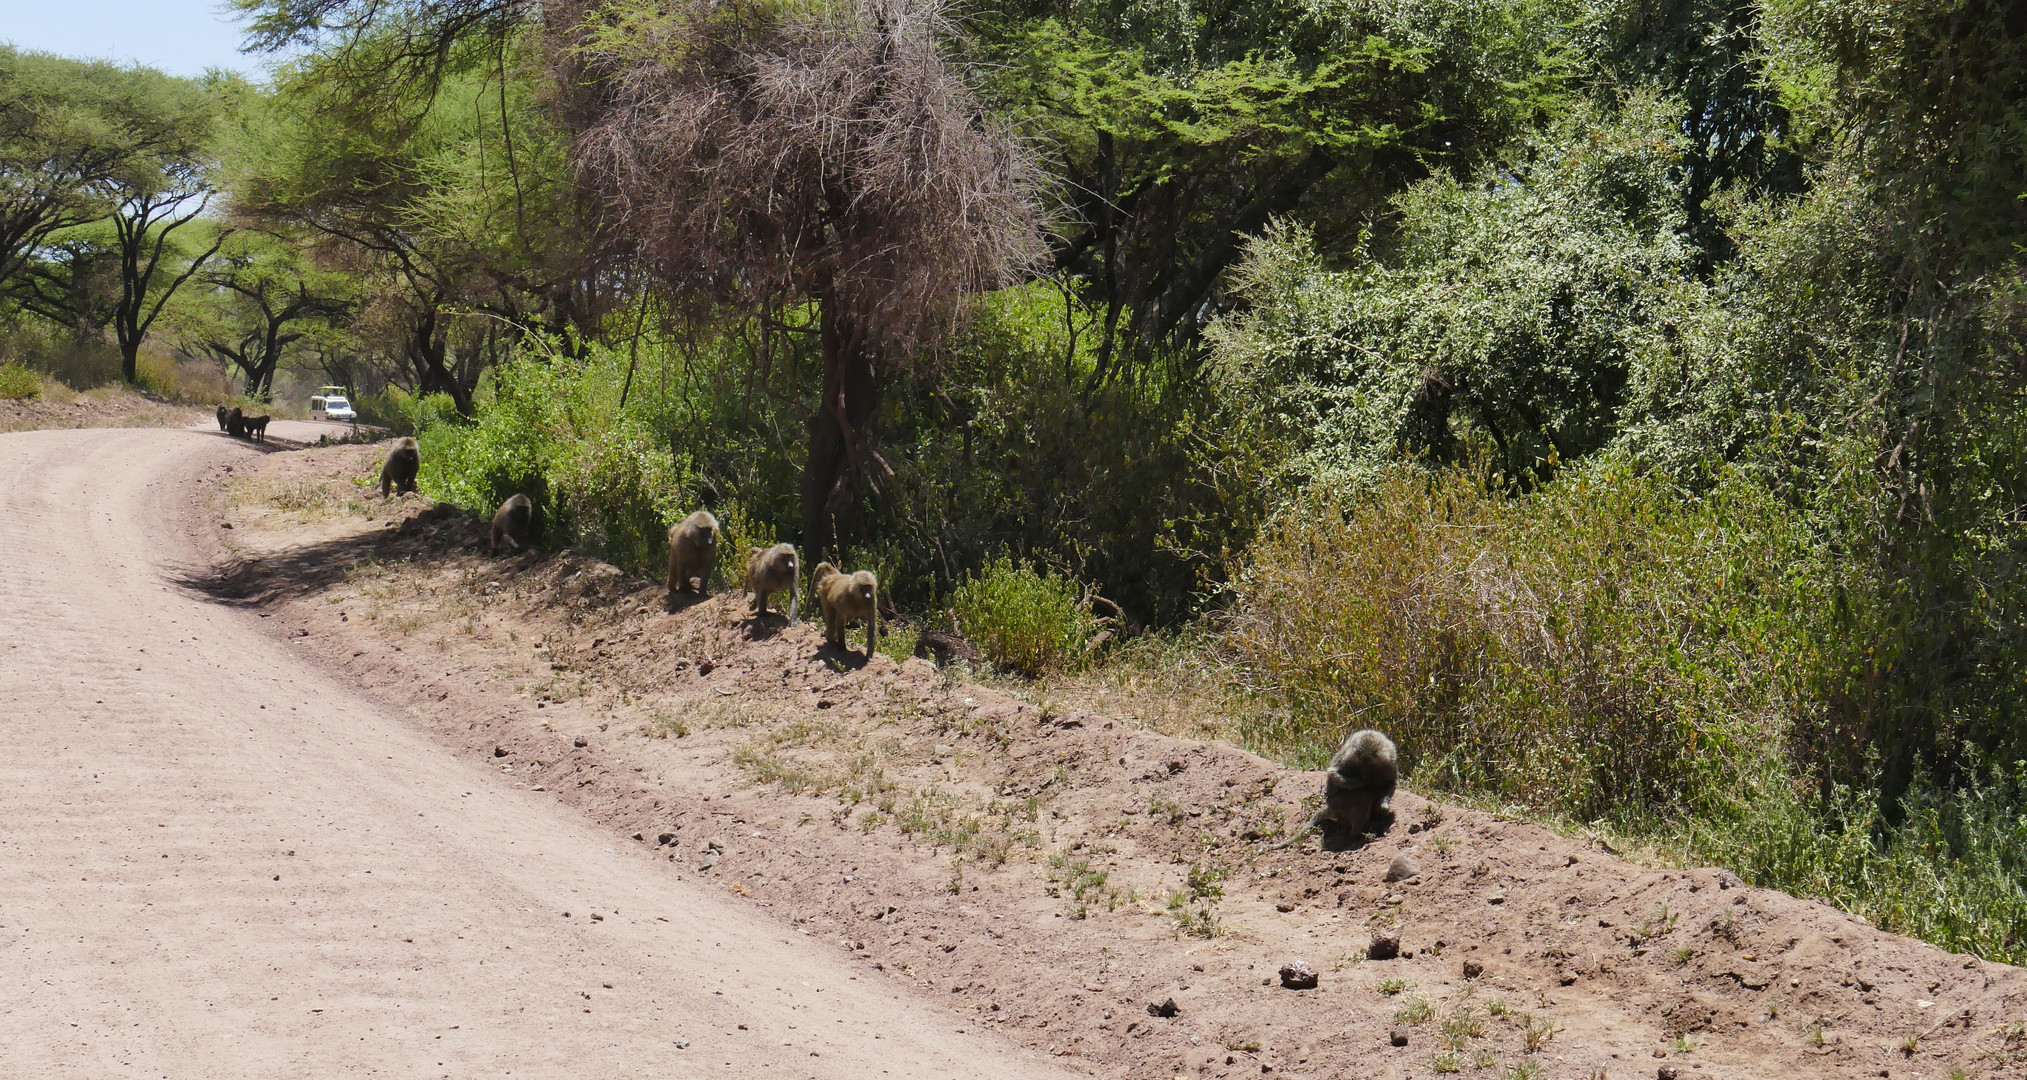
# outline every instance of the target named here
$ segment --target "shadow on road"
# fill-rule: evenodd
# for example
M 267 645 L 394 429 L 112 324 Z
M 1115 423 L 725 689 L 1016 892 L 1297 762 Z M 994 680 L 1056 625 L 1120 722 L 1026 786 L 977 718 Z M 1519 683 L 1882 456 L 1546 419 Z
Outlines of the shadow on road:
M 484 524 L 446 504 L 437 504 L 387 527 L 348 537 L 296 546 L 258 557 L 236 557 L 223 564 L 177 571 L 170 576 L 171 583 L 197 596 L 230 606 L 253 607 L 319 593 L 342 581 L 351 571 L 362 565 L 412 562 L 464 550 L 485 554 L 489 535 Z M 519 573 L 549 558 L 547 553 L 531 550 L 493 562 L 504 573 Z

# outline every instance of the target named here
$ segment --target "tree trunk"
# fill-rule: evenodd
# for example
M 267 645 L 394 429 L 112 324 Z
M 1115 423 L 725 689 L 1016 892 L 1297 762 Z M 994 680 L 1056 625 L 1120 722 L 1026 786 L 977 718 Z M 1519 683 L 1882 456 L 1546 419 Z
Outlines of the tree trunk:
M 823 384 L 821 403 L 809 420 L 809 452 L 802 480 L 805 558 L 820 560 L 836 558 L 840 534 L 849 534 L 858 523 L 867 466 L 878 461 L 869 443 L 882 389 L 874 350 L 867 347 L 857 321 L 830 302 L 822 302 L 820 319 Z
M 473 414 L 471 395 L 447 367 L 447 345 L 438 332 L 437 310 L 430 308 L 418 314 L 410 346 L 417 371 L 418 396 L 441 392 L 450 395 L 458 412 L 466 417 Z

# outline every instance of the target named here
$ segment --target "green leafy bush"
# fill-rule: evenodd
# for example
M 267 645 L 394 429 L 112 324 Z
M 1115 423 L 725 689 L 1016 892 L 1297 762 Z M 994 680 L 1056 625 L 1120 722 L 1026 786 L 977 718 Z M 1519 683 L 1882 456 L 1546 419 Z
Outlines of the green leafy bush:
M 33 400 L 40 397 L 43 391 L 42 377 L 19 364 L 0 364 L 0 400 Z
M 1246 732 L 1255 747 L 1321 765 L 1349 727 L 1376 726 L 1395 736 L 1419 784 L 1428 788 L 1484 792 L 1535 810 L 1585 821 L 1605 817 L 1636 828 L 1682 813 L 1726 817 L 1757 777 L 1788 774 L 1790 741 L 1824 747 L 1853 736 L 1836 704 L 1862 693 L 1869 666 L 1861 645 L 1877 616 L 1865 581 L 1817 545 L 1801 517 L 1755 484 L 1728 480 L 1706 497 L 1688 498 L 1658 479 L 1603 462 L 1513 501 L 1491 491 L 1471 473 L 1398 467 L 1370 494 L 1354 499 L 1320 496 L 1288 513 L 1264 533 L 1238 586 L 1227 639 L 1251 689 L 1272 705 Z
M 1039 573 L 1027 564 L 1001 557 L 965 579 L 954 592 L 951 601 L 962 631 L 996 667 L 1031 677 L 1080 667 L 1098 626 L 1074 581 L 1048 573 Z

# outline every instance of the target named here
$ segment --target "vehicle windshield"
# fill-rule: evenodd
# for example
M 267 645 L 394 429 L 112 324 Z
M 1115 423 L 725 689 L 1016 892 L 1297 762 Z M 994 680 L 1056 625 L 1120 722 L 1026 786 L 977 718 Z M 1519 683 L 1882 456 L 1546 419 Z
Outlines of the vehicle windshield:
M 342 397 L 330 397 L 325 400 L 325 406 L 326 410 L 341 409 L 350 408 L 346 399 Z

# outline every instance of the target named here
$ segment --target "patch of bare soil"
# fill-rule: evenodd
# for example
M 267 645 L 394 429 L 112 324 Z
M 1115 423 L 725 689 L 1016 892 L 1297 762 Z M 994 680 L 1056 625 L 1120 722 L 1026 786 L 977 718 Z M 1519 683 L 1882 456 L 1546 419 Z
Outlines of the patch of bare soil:
M 1512 1077 L 2027 1077 L 2027 980 L 2019 971 L 1881 932 L 1825 905 L 1743 885 L 1723 871 L 1646 869 L 1545 829 L 1401 794 L 1394 829 L 1358 851 L 1268 850 L 1314 807 L 1321 780 L 1217 742 L 1170 737 L 1100 713 L 1043 708 L 927 664 L 824 647 L 818 624 L 751 618 L 743 595 L 725 591 L 666 612 L 663 588 L 587 558 L 535 552 L 491 558 L 484 524 L 415 497 L 383 503 L 369 488 L 381 451 L 350 446 L 272 454 L 215 496 L 222 573 L 205 584 L 226 601 L 258 607 L 272 633 L 357 681 L 453 749 L 485 753 L 517 784 L 540 790 L 848 955 L 977 1022 L 1098 1076 L 1392 1077 L 1444 1073 Z M 1301 962 L 1318 973 L 1315 989 L 1284 988 L 1281 968 Z
M 0 432 L 76 428 L 143 427 L 187 427 L 210 418 L 206 410 L 166 400 L 150 393 L 110 385 L 81 393 L 61 389 L 36 400 L 0 400 Z

